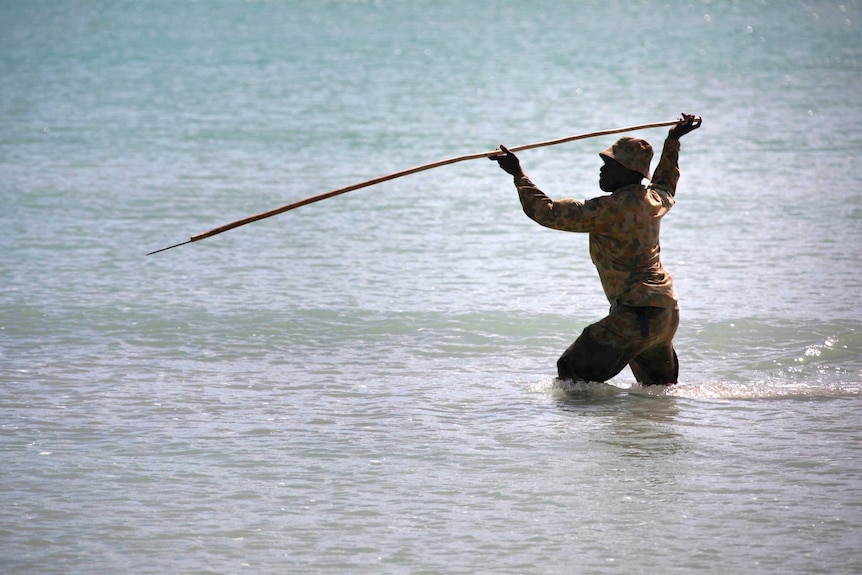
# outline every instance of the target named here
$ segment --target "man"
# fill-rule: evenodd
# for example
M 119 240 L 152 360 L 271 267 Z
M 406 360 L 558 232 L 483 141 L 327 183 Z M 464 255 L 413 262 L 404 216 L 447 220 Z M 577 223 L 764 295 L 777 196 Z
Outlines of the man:
M 628 365 L 641 385 L 666 385 L 678 383 L 679 364 L 672 342 L 679 323 L 679 311 L 672 278 L 661 263 L 659 242 L 660 220 L 673 207 L 678 178 L 679 138 L 701 126 L 701 117 L 685 114 L 670 129 L 657 168 L 648 186 L 642 185 L 642 180 L 650 177 L 649 169 L 653 154 L 651 144 L 639 138 L 624 136 L 599 155 L 604 163 L 600 170 L 599 188 L 610 194 L 585 201 L 571 199 L 551 200 L 524 173 L 516 156 L 501 144 L 501 153 L 489 158 L 512 176 L 525 214 L 541 225 L 558 230 L 589 233 L 591 258 L 597 268 L 605 294 L 611 305 L 608 316 L 585 329 L 581 335 L 556 362 L 560 379 L 601 382 L 612 378 Z

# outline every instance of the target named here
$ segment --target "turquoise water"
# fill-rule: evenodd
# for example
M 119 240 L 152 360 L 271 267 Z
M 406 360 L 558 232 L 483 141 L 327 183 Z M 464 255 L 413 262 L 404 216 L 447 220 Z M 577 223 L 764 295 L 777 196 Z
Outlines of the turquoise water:
M 862 318 L 860 314 L 862 187 L 859 95 L 862 91 L 862 6 L 857 2 L 709 2 L 203 1 L 97 2 L 38 0 L 0 3 L 0 465 L 0 571 L 11 573 L 859 573 L 862 538 Z M 554 381 L 556 358 L 586 326 L 608 310 L 583 236 L 545 230 L 524 217 L 509 179 L 487 160 L 465 162 L 364 189 L 152 256 L 144 255 L 230 221 L 347 185 L 448 157 L 634 124 L 671 120 L 684 111 L 703 115 L 703 127 L 683 140 L 678 204 L 663 222 L 663 259 L 676 281 L 683 317 L 677 339 L 682 383 L 668 393 L 645 392 L 626 370 L 608 385 L 564 387 Z M 553 197 L 598 195 L 598 152 L 614 140 L 609 136 L 520 153 L 526 172 Z M 660 147 L 664 128 L 638 133 Z

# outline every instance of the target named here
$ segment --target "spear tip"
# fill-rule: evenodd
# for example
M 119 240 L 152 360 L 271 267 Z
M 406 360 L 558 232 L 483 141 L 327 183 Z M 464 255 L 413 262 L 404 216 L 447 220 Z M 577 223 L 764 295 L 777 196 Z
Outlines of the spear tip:
M 179 246 L 187 244 L 192 242 L 194 240 L 188 240 L 184 242 L 183 242 L 167 247 L 150 252 L 146 254 L 147 256 L 151 255 L 171 249 Z

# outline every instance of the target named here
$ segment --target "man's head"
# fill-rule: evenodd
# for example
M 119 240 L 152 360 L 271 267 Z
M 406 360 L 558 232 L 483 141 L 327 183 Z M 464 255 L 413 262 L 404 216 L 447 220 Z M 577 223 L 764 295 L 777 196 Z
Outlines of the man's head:
M 653 154 L 652 146 L 643 139 L 627 136 L 616 141 L 613 145 L 600 153 L 600 157 L 605 161 L 600 174 L 600 186 L 602 190 L 610 192 L 626 185 L 638 183 L 644 178 L 649 178 L 650 173 L 649 169 Z

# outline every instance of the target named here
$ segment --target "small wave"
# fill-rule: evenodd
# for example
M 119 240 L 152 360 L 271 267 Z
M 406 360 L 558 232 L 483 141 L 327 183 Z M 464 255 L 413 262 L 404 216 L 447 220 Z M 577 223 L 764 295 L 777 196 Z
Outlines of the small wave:
M 696 384 L 679 384 L 671 387 L 665 391 L 663 395 L 693 399 L 741 400 L 756 399 L 829 398 L 862 396 L 862 392 L 858 385 L 835 385 L 825 386 L 821 384 L 813 385 L 802 383 L 789 383 L 785 381 L 758 381 L 745 383 L 731 382 L 715 382 Z M 641 389 L 646 389 L 645 393 L 653 394 L 648 388 L 640 388 L 640 386 L 633 386 L 630 393 L 639 393 Z
M 630 385 L 620 385 L 613 383 L 589 382 L 577 382 L 555 378 L 538 383 L 533 386 L 533 390 L 568 397 L 589 398 L 593 397 L 598 399 L 621 395 L 627 395 L 712 400 L 792 399 L 797 398 L 837 398 L 862 396 L 862 388 L 858 385 L 829 385 L 791 384 L 785 381 L 727 382 L 683 383 L 667 386 L 643 386 L 637 383 Z

